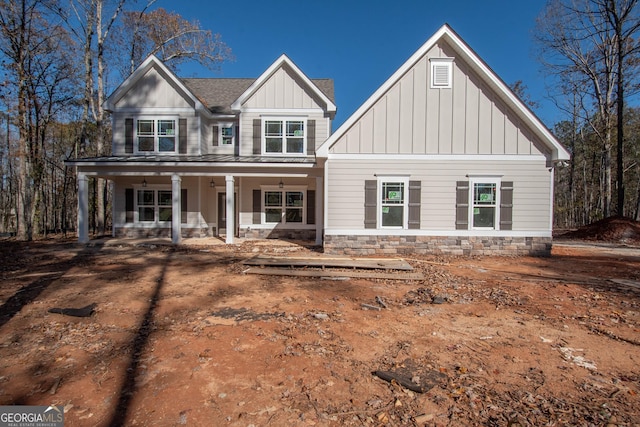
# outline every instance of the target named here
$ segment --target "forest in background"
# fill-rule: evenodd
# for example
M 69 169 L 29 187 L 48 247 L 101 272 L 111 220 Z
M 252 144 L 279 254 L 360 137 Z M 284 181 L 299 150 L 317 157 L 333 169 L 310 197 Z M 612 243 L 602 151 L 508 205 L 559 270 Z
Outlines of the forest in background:
M 109 155 L 111 148 L 110 119 L 102 104 L 117 83 L 123 80 L 152 52 L 175 71 L 184 62 L 195 61 L 213 70 L 232 57 L 231 49 L 223 42 L 221 36 L 203 28 L 199 22 L 186 20 L 177 13 L 154 7 L 154 0 L 0 0 L 0 149 L 0 233 L 12 233 L 23 241 L 50 234 L 75 232 L 77 216 L 77 186 L 75 170 L 64 165 L 66 159 Z M 625 216 L 640 220 L 640 106 L 638 102 L 640 53 L 639 29 L 640 23 L 637 0 L 550 0 L 540 14 L 533 34 L 541 67 L 547 76 L 549 92 L 558 109 L 558 121 L 551 126 L 553 132 L 572 155 L 571 161 L 555 165 L 555 227 L 574 228 L 611 216 Z M 95 235 L 110 233 L 110 188 L 105 180 L 90 178 L 90 231 Z M 535 113 L 537 94 L 527 94 L 525 82 L 519 81 L 510 86 Z

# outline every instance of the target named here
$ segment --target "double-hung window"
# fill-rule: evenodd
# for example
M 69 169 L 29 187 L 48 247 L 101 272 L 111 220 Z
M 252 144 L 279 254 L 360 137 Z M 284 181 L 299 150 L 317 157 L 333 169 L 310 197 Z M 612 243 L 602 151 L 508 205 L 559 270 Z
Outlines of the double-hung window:
M 167 190 L 141 189 L 137 191 L 137 196 L 136 200 L 138 216 L 138 221 L 151 223 L 168 222 L 172 221 L 172 190 Z
M 265 118 L 263 121 L 263 153 L 268 154 L 276 154 L 291 155 L 304 154 L 306 151 L 306 120 L 298 118 Z
M 470 181 L 470 196 L 471 200 L 470 207 L 470 223 L 472 228 L 477 229 L 497 229 L 498 227 L 500 201 L 499 200 L 499 180 L 490 178 L 478 178 Z
M 407 206 L 408 200 L 407 196 L 408 182 L 406 179 L 389 177 L 380 180 L 379 185 L 381 199 L 379 204 L 380 208 L 379 217 L 379 223 L 382 228 L 407 228 L 408 212 Z
M 304 217 L 304 191 L 267 190 L 263 192 L 265 223 L 295 223 L 302 224 Z
M 176 119 L 138 119 L 136 123 L 136 146 L 137 152 L 146 153 L 175 153 L 177 147 L 176 132 Z

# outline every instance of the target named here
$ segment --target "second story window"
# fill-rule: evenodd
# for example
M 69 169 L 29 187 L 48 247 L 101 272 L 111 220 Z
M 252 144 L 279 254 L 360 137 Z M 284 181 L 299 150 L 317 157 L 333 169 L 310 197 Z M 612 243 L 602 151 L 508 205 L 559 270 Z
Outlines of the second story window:
M 138 119 L 136 127 L 136 148 L 138 152 L 150 153 L 154 152 L 171 153 L 176 153 L 176 120 L 172 119 Z
M 268 154 L 280 154 L 291 155 L 304 154 L 306 151 L 306 121 L 302 119 L 290 119 L 268 118 L 263 121 L 263 153 Z

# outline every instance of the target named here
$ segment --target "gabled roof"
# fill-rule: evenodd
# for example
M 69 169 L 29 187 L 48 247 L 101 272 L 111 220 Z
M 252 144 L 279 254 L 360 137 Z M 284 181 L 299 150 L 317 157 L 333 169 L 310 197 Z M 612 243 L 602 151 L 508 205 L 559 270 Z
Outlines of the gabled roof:
M 156 68 L 161 75 L 168 81 L 174 85 L 178 91 L 182 92 L 183 96 L 191 101 L 197 110 L 207 110 L 197 96 L 183 84 L 183 82 L 154 55 L 150 55 L 142 63 L 107 99 L 105 102 L 106 109 L 109 111 L 113 110 L 118 100 L 127 93 L 128 90 L 135 86 L 135 84 L 143 78 L 151 68 Z
M 183 78 L 182 80 L 187 87 L 191 90 L 212 113 L 219 114 L 234 114 L 231 105 L 257 80 L 254 78 Z M 310 79 L 317 88 L 328 98 L 333 102 L 334 98 L 334 87 L 332 79 Z
M 335 114 L 337 109 L 333 101 L 333 86 L 332 81 L 326 79 L 325 82 L 330 81 L 331 83 L 331 97 L 324 93 L 315 82 L 310 79 L 283 53 L 262 75 L 255 80 L 253 84 L 242 93 L 233 103 L 231 108 L 236 111 L 240 111 L 243 103 L 253 95 L 275 72 L 284 66 L 286 66 L 298 76 L 318 98 L 325 103 L 327 112 Z
M 519 117 L 522 122 L 530 127 L 534 133 L 551 151 L 551 160 L 556 161 L 569 160 L 570 156 L 567 151 L 541 121 L 513 92 L 496 74 L 446 23 L 430 38 L 384 83 L 317 149 L 317 157 L 328 157 L 329 149 L 354 125 L 403 77 L 421 58 L 441 40 L 445 40 L 456 52 L 460 59 L 478 74 L 482 81 L 489 86 L 506 105 Z

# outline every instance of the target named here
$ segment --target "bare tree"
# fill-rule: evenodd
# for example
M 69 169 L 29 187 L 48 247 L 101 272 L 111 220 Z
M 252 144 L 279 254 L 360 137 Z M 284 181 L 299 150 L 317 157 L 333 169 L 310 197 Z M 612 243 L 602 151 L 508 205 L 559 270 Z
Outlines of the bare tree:
M 611 216 L 612 200 L 612 169 L 614 134 L 617 138 L 616 175 L 617 197 L 617 213 L 621 216 L 624 212 L 624 133 L 625 91 L 631 87 L 632 80 L 627 77 L 636 73 L 638 46 L 635 41 L 640 25 L 638 19 L 637 0 L 551 0 L 538 19 L 536 37 L 541 48 L 542 61 L 553 76 L 562 82 L 568 82 L 575 89 L 574 93 L 584 92 L 587 97 L 580 105 L 579 117 L 590 126 L 601 142 L 601 177 L 600 181 L 601 195 L 600 207 L 603 217 Z

